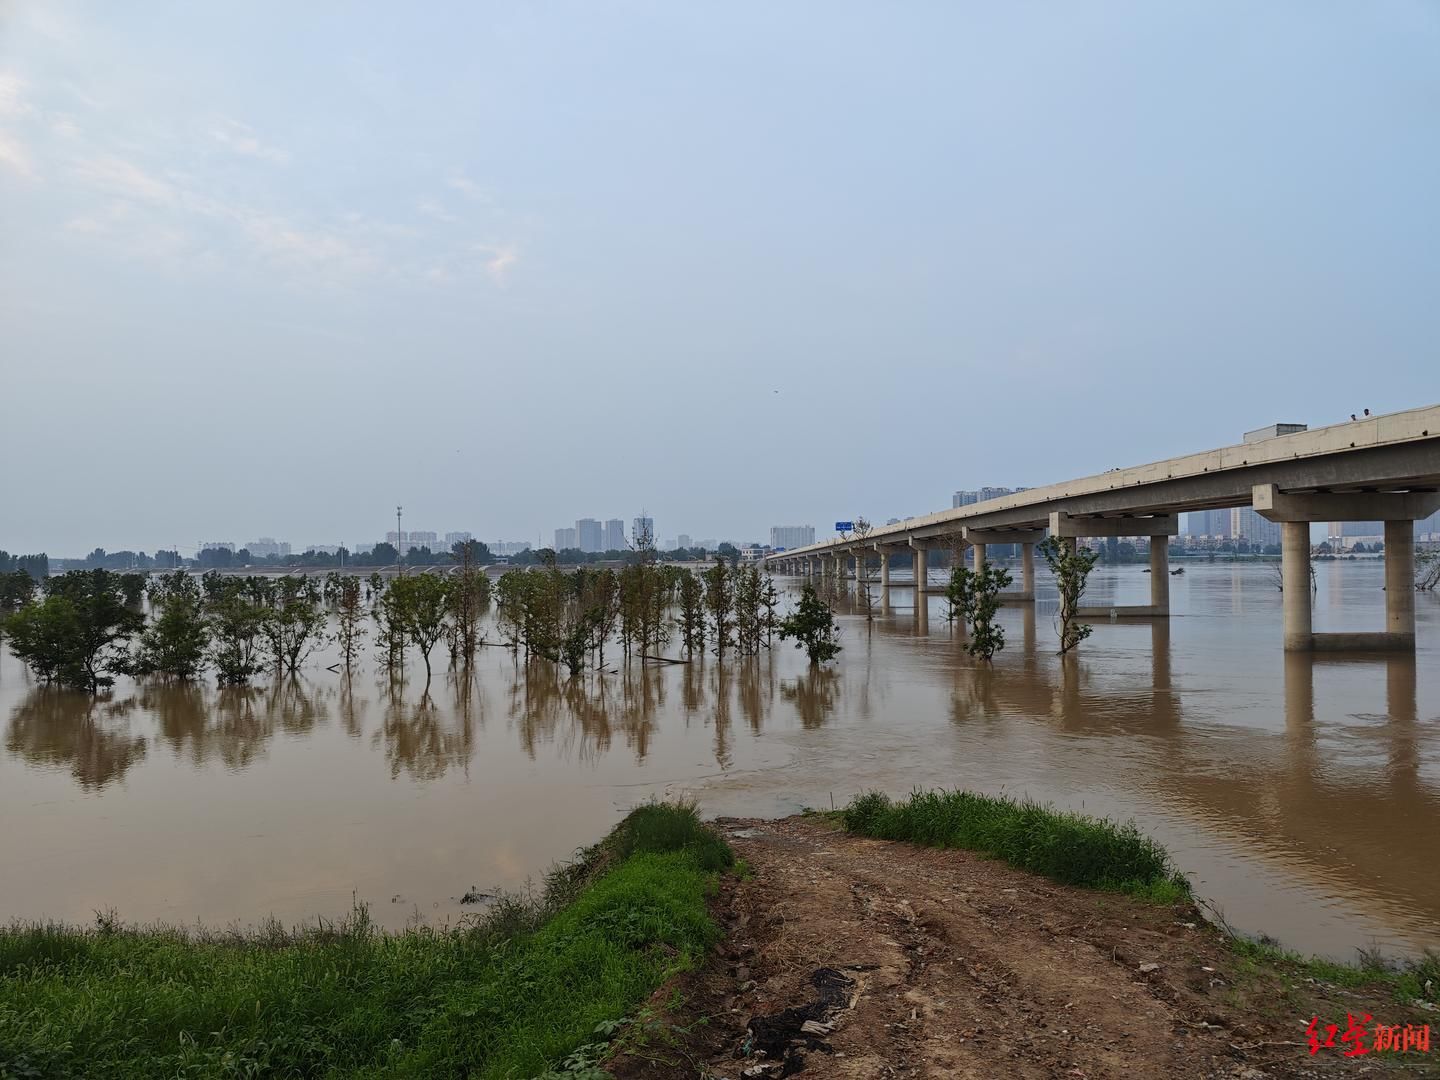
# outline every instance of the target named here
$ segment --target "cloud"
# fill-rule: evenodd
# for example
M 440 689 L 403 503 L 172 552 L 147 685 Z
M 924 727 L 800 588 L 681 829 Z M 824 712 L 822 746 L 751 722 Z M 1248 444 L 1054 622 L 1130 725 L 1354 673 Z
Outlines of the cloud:
M 279 164 L 288 163 L 290 156 L 287 151 L 264 144 L 249 127 L 229 119 L 222 119 L 210 132 L 211 138 L 236 154 L 253 157 Z
M 449 174 L 444 181 L 446 185 L 475 201 L 488 202 L 490 198 L 480 186 L 459 171 L 455 171 Z
M 490 256 L 485 263 L 486 270 L 497 285 L 506 284 L 510 268 L 518 262 L 520 255 L 518 249 L 512 245 L 477 245 L 477 250 Z
M 37 176 L 29 154 L 19 140 L 0 131 L 0 165 L 26 179 L 33 179 Z
M 34 112 L 33 106 L 27 101 L 25 92 L 27 84 L 20 76 L 11 72 L 0 71 L 0 116 L 23 116 Z
M 81 182 L 106 194 L 161 205 L 176 205 L 179 200 L 179 191 L 167 181 L 154 176 L 130 162 L 113 155 L 104 155 L 80 161 L 73 172 Z
M 441 204 L 431 198 L 421 198 L 417 204 L 418 213 L 428 216 L 445 223 L 454 223 L 459 220 L 447 211 Z

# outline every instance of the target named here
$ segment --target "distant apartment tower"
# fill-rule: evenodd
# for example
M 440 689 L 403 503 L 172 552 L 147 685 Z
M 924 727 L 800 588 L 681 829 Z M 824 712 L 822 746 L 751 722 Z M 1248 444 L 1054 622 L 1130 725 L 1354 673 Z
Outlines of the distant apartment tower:
M 632 541 L 637 547 L 650 546 L 654 544 L 655 535 L 653 518 L 642 516 L 632 519 Z
M 603 551 L 603 531 L 601 523 L 595 519 L 578 519 L 575 525 L 576 545 L 582 552 L 591 553 Z
M 200 550 L 226 550 L 232 553 L 236 552 L 236 547 L 234 543 L 229 541 L 221 542 L 202 542 L 200 545 Z
M 770 545 L 772 549 L 790 549 L 812 545 L 815 541 L 815 530 L 813 526 L 805 525 L 795 525 L 793 526 L 771 526 L 770 531 Z
M 1220 512 L 1229 514 L 1229 535 L 1231 539 L 1248 541 L 1252 547 L 1261 547 L 1278 546 L 1281 542 L 1281 529 L 1279 523 L 1270 521 L 1262 516 L 1250 507 L 1238 507 L 1230 510 Z
M 445 533 L 445 542 L 448 548 L 452 548 L 457 544 L 470 543 L 473 539 L 473 533 L 466 531 L 454 531 Z
M 410 534 L 403 531 L 388 531 L 385 536 L 385 542 L 390 544 L 403 551 L 410 543 Z
M 493 554 L 500 557 L 510 557 L 532 549 L 532 545 L 529 541 L 494 541 L 489 546 Z
M 438 543 L 438 534 L 433 531 L 410 531 L 408 540 L 409 546 L 417 548 L 428 547 L 433 551 Z
M 1231 539 L 1232 514 L 1228 508 L 1218 510 L 1192 511 L 1186 514 L 1186 534 L 1198 537 L 1206 537 L 1214 539 Z
M 991 486 L 981 487 L 979 494 L 980 501 L 986 501 L 1013 494 L 1015 489 L 1009 487 Z
M 694 546 L 692 542 L 692 537 L 688 534 L 679 534 L 676 543 L 676 547 L 680 549 L 688 549 Z
M 981 500 L 979 491 L 970 491 L 958 490 L 953 493 L 952 500 L 952 508 L 957 508 L 976 503 Z
M 626 549 L 626 543 L 623 519 L 609 519 L 605 522 L 604 531 L 604 539 L 603 546 L 605 551 L 620 551 Z
M 577 537 L 576 528 L 557 528 L 554 533 L 554 550 L 558 552 L 567 549 L 573 549 L 577 547 Z
M 255 557 L 288 557 L 291 553 L 291 545 L 287 542 L 280 542 L 270 537 L 263 537 L 246 543 L 245 548 Z

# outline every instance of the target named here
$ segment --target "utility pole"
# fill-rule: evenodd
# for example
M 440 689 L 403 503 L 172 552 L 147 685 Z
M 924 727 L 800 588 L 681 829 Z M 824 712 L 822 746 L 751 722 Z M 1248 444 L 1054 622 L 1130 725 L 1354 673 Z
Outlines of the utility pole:
M 401 523 L 402 507 L 397 504 L 396 511 L 396 520 L 397 524 L 396 537 L 397 561 L 396 559 L 397 570 L 399 570 L 403 564 L 403 535 L 401 529 Z

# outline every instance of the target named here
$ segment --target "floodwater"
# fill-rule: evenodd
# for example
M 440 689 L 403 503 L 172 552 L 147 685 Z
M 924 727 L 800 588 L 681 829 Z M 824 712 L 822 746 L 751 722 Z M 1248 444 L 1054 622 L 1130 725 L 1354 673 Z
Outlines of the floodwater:
M 878 787 L 898 796 L 917 786 L 943 786 L 1020 795 L 1096 814 L 1132 818 L 1160 839 L 1227 922 L 1306 951 L 1348 958 L 1362 945 L 1405 954 L 1440 945 L 1440 679 L 1440 598 L 1419 595 L 1417 657 L 1313 658 L 1282 653 L 1279 593 L 1266 566 L 1205 563 L 1171 579 L 1171 621 L 1099 622 L 1072 663 L 1055 657 L 1054 599 L 1001 612 L 1008 643 L 990 670 L 965 656 L 934 595 L 917 615 L 910 583 L 874 589 L 876 617 L 868 622 L 841 600 L 844 651 L 832 670 L 814 672 L 788 643 L 754 660 L 650 666 L 576 680 L 516 667 L 508 651 L 487 647 L 470 681 L 438 672 L 427 696 L 414 678 L 397 690 L 371 660 L 347 683 L 315 656 L 301 679 L 246 689 L 120 685 L 98 698 L 37 687 L 13 656 L 0 655 L 0 918 L 89 920 L 102 909 L 134 922 L 248 924 L 270 915 L 291 923 L 343 914 L 357 898 L 386 926 L 457 921 L 467 888 L 517 887 L 602 833 L 630 807 L 655 795 L 695 794 L 708 814 L 781 815 Z M 1379 629 L 1384 621 L 1380 562 L 1317 563 L 1316 630 Z M 1095 570 L 1086 603 L 1147 603 L 1149 576 L 1131 566 Z

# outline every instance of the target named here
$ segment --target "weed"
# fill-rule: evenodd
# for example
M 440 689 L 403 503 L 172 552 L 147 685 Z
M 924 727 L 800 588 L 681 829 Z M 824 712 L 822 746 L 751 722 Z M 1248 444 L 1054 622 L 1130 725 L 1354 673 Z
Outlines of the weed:
M 967 848 L 1065 884 L 1120 891 L 1166 904 L 1190 899 L 1188 881 L 1173 869 L 1165 850 L 1131 823 L 1120 824 L 1026 802 L 964 791 L 915 791 L 908 800 L 896 803 L 878 791 L 860 795 L 843 812 L 843 825 L 848 831 L 883 839 L 911 841 L 929 846 Z

